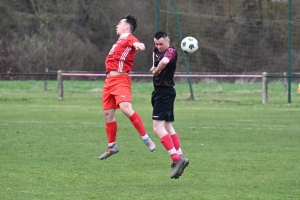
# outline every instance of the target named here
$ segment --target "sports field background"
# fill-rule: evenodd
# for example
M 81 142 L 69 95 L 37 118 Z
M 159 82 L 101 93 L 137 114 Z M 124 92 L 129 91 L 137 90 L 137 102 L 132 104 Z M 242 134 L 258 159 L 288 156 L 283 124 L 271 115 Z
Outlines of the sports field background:
M 300 130 L 300 96 L 297 92 L 297 85 L 292 86 L 292 103 L 287 105 L 287 96 L 281 83 L 269 83 L 269 104 L 261 105 L 261 83 L 245 84 L 215 83 L 207 84 L 201 83 L 193 85 L 195 101 L 186 100 L 189 96 L 189 89 L 187 84 L 176 84 L 177 95 L 174 127 L 180 135 L 183 153 L 190 159 L 190 164 L 180 179 L 176 180 L 170 179 L 171 167 L 171 160 L 152 130 L 150 97 L 152 90 L 152 83 L 133 83 L 133 107 L 141 115 L 149 134 L 157 144 L 157 151 L 150 153 L 129 121 L 119 110 L 116 115 L 119 129 L 117 141 L 120 152 L 105 161 L 98 160 L 98 156 L 103 153 L 107 145 L 104 122 L 101 107 L 101 95 L 102 81 L 65 81 L 65 100 L 58 101 L 56 80 L 48 82 L 48 91 L 43 91 L 43 81 L 0 81 L 0 199 L 7 200 L 60 199 L 64 200 L 85 199 L 179 199 L 231 200 L 238 199 L 295 200 L 300 198 L 300 157 L 299 152 Z

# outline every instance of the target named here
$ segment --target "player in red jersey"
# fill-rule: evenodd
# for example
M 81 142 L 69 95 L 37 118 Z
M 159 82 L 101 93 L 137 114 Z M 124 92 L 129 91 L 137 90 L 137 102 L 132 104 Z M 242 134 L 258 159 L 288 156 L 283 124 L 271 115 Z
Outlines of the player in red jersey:
M 128 74 L 133 68 L 134 57 L 136 53 L 136 50 L 145 50 L 145 45 L 142 43 L 132 34 L 135 30 L 137 26 L 137 21 L 135 17 L 131 15 L 127 15 L 122 17 L 119 23 L 116 27 L 116 32 L 119 37 L 117 41 L 112 47 L 105 61 L 107 78 L 106 77 L 102 94 L 102 104 L 106 125 L 106 130 L 108 145 L 106 151 L 98 158 L 101 160 L 105 159 L 118 152 L 118 148 L 116 144 L 117 124 L 115 117 L 115 113 L 116 109 L 120 109 L 129 119 L 142 138 L 145 143 L 151 152 L 155 150 L 156 146 L 147 133 L 140 117 L 137 112 L 134 111 L 132 107 L 131 88 L 131 80 Z

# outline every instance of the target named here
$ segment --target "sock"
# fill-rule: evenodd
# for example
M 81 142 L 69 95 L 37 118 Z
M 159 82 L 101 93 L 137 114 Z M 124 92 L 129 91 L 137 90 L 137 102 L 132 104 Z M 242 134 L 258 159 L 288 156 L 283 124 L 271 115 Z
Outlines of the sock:
M 177 162 L 179 161 L 179 157 L 173 143 L 173 141 L 170 135 L 168 134 L 165 135 L 165 136 L 160 139 L 160 141 L 165 148 L 168 152 L 173 162 Z
M 142 137 L 143 141 L 144 140 L 150 137 L 148 135 L 147 133 L 143 136 Z
M 108 146 L 113 146 L 111 145 L 115 144 L 116 140 L 117 130 L 117 123 L 115 120 L 114 122 L 106 123 L 106 132 L 107 136 Z
M 134 113 L 130 118 L 129 118 L 131 122 L 140 135 L 140 136 L 144 136 L 146 133 L 146 131 L 141 119 L 139 115 L 135 112 Z
M 180 157 L 184 157 L 184 156 L 181 150 L 180 145 L 180 141 L 179 137 L 177 133 L 176 133 L 172 135 L 171 135 L 174 145 L 175 148 L 177 152 Z

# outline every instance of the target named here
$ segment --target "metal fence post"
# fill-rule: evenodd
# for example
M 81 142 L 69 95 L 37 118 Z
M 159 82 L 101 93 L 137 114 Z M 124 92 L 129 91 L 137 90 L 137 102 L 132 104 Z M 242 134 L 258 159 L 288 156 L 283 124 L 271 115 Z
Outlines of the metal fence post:
M 62 70 L 58 70 L 57 80 L 58 82 L 58 96 L 59 100 L 63 100 L 64 93 L 63 90 L 63 81 L 62 74 Z
M 268 83 L 267 76 L 267 72 L 263 72 L 262 77 L 262 104 L 267 104 L 268 102 Z
M 44 90 L 47 90 L 48 86 L 48 82 L 47 81 L 48 75 L 47 75 L 49 71 L 48 72 L 48 68 L 45 68 L 46 77 L 45 75 L 44 80 Z
M 283 74 L 284 90 L 285 94 L 287 91 L 288 86 L 288 82 L 287 73 L 285 72 Z

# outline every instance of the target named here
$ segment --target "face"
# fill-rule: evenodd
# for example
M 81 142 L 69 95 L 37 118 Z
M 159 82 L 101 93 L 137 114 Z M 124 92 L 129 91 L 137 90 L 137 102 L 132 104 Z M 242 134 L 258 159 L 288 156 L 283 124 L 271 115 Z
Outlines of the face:
M 129 31 L 127 30 L 130 30 L 130 26 L 127 22 L 126 24 L 126 19 L 122 19 L 116 27 L 116 31 L 117 35 L 120 35 Z
M 167 49 L 169 48 L 170 39 L 167 37 L 165 38 L 161 38 L 157 40 L 155 37 L 154 40 L 155 45 L 159 52 L 163 52 Z

